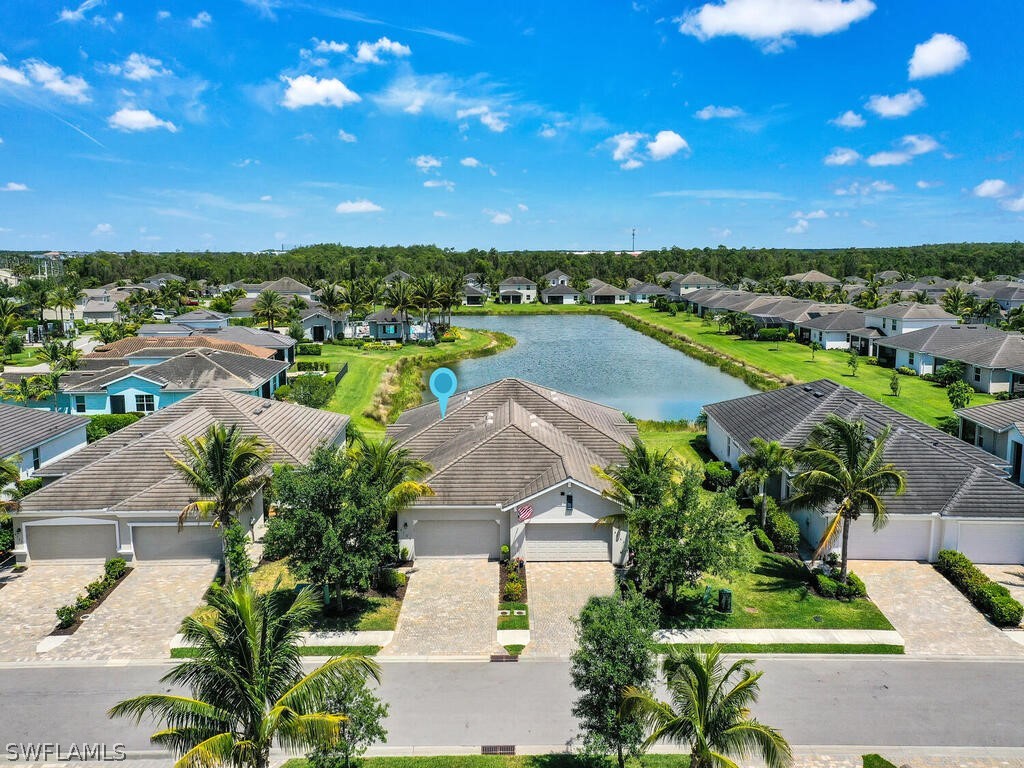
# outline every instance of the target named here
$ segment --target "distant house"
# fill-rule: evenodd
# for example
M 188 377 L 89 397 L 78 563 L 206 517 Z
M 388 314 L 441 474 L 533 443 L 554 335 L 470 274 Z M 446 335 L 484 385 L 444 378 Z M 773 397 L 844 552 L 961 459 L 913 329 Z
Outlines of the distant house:
M 476 272 L 472 272 L 464 275 L 464 284 L 480 288 L 485 286 L 485 279 L 482 273 Z
M 541 302 L 547 304 L 556 304 L 563 305 L 576 304 L 580 303 L 580 293 L 570 286 L 561 284 L 546 288 L 540 292 Z
M 463 286 L 462 297 L 462 305 L 467 306 L 483 306 L 486 302 L 489 294 L 488 291 L 478 285 L 467 283 Z
M 561 270 L 555 269 L 543 275 L 541 279 L 542 283 L 550 287 L 559 286 L 557 285 L 568 286 L 571 282 L 571 276 Z
M 194 330 L 222 329 L 228 326 L 229 315 L 206 309 L 197 309 L 192 311 L 176 316 L 171 319 L 171 323 L 187 327 Z
M 502 280 L 499 284 L 499 299 L 501 303 L 519 304 L 532 303 L 537 300 L 537 283 L 523 276 L 513 276 Z
M 229 340 L 212 335 L 158 336 L 140 336 L 126 338 L 98 346 L 90 353 L 81 358 L 88 368 L 96 370 L 110 365 L 121 364 L 148 365 L 169 359 L 191 349 L 214 349 L 266 359 L 275 359 L 275 350 Z
M 213 423 L 238 428 L 243 435 L 257 437 L 270 449 L 269 465 L 305 465 L 317 445 L 343 445 L 349 416 L 219 389 L 205 389 L 185 401 L 174 404 L 38 470 L 35 474 L 52 482 L 24 498 L 14 516 L 15 542 L 14 553 L 19 563 L 119 557 L 134 561 L 219 560 L 222 552 L 221 533 L 206 521 L 191 521 L 178 525 L 180 510 L 196 496 L 172 461 L 185 458 L 182 439 L 200 437 Z M 264 498 L 258 493 L 250 508 L 239 514 L 239 521 L 246 532 L 263 516 Z
M 943 310 L 941 306 L 934 304 L 922 304 L 910 301 L 897 303 L 865 311 L 866 327 L 871 328 L 878 328 L 887 336 L 898 335 L 938 325 L 950 325 L 959 324 L 959 318 Z
M 4 285 L 10 287 L 15 287 L 20 283 L 20 278 L 13 271 L 6 269 L 0 269 L 0 285 Z
M 816 270 L 810 270 L 810 271 L 788 275 L 782 278 L 783 282 L 802 284 L 822 284 L 831 286 L 835 285 L 839 285 L 841 281 L 831 276 Z
M 867 285 L 868 281 L 864 278 L 854 275 L 850 275 L 843 278 L 842 283 L 845 285 L 857 285 L 862 286 Z
M 876 280 L 884 282 L 897 281 L 902 279 L 901 273 L 895 270 L 884 270 L 874 274 Z
M 241 326 L 228 326 L 227 328 L 194 333 L 205 336 L 273 350 L 275 359 L 291 363 L 295 362 L 295 351 L 296 341 L 286 334 Z
M 631 301 L 635 303 L 648 303 L 660 297 L 668 296 L 670 291 L 659 284 L 649 283 L 640 283 L 629 288 L 628 293 Z
M 23 480 L 33 472 L 65 457 L 85 446 L 87 441 L 86 428 L 90 419 L 76 415 L 16 405 L 0 403 L 0 422 L 4 426 L 0 431 L 0 458 L 9 459 L 16 456 Z
M 659 284 L 670 283 L 680 279 L 683 276 L 679 273 L 674 271 L 664 271 L 659 273 L 655 276 L 656 280 Z M 689 274 L 695 274 L 694 272 Z
M 398 282 L 405 282 L 410 281 L 413 279 L 412 275 L 402 270 L 394 270 L 388 274 L 383 278 L 383 282 L 387 285 L 390 286 Z
M 1010 285 L 1000 288 L 993 292 L 992 297 L 996 300 L 1000 307 L 1004 312 L 1024 306 L 1024 285 L 1019 284 Z
M 877 340 L 879 364 L 888 367 L 909 367 L 919 374 L 932 374 L 947 361 L 960 361 L 966 364 L 964 380 L 978 391 L 992 394 L 1010 391 L 1014 380 L 1013 370 L 1024 369 L 1024 336 L 1018 333 L 1009 333 L 984 325 L 942 325 Z
M 402 313 L 392 309 L 384 308 L 366 316 L 364 322 L 368 327 L 368 336 L 379 341 L 402 341 L 409 338 L 411 334 L 411 324 L 408 317 L 403 317 Z
M 1011 479 L 1018 484 L 1024 484 L 1024 407 L 1024 399 L 1017 398 L 1009 400 L 975 406 L 956 411 L 959 421 L 959 436 L 966 442 L 992 454 L 1008 467 Z
M 193 333 L 195 329 L 173 323 L 145 323 L 140 325 L 137 333 L 139 336 L 152 337 L 186 337 Z
M 245 292 L 246 298 L 255 299 L 261 293 L 268 290 L 273 291 L 287 298 L 297 295 L 308 301 L 313 301 L 313 288 L 290 277 L 284 277 L 276 280 L 257 283 L 250 283 L 239 281 L 223 286 L 224 290 L 231 289 L 237 289 Z
M 588 303 L 597 305 L 610 304 L 625 304 L 629 303 L 630 295 L 627 291 L 606 283 L 599 284 L 584 291 L 583 295 Z
M 907 473 L 907 491 L 904 495 L 884 494 L 888 511 L 888 525 L 874 533 L 870 514 L 864 514 L 854 523 L 848 546 L 851 559 L 877 559 L 934 561 L 942 548 L 958 549 L 977 563 L 1024 563 L 1024 489 L 1010 480 L 1005 467 L 988 453 L 832 381 L 825 379 L 705 406 L 710 452 L 735 469 L 754 437 L 778 441 L 790 449 L 799 446 L 810 431 L 830 414 L 865 422 L 869 434 L 876 435 L 886 426 L 894 428 L 883 457 Z M 803 539 L 817 544 L 833 512 L 790 506 L 789 512 L 798 524 Z M 769 482 L 769 494 L 784 499 L 792 497 L 791 476 L 785 473 Z
M 825 349 L 849 349 L 851 343 L 850 332 L 864 328 L 864 311 L 859 309 L 847 309 L 840 311 L 821 315 L 798 322 L 797 326 L 809 342 L 815 342 Z
M 697 290 L 713 288 L 724 288 L 722 283 L 699 273 L 691 271 L 685 275 L 678 275 L 670 281 L 669 290 L 669 296 L 671 300 L 676 301 L 683 296 Z M 661 281 L 661 274 L 657 278 Z
M 187 278 L 173 273 L 157 273 L 159 274 L 152 275 L 139 282 L 143 283 L 147 283 L 158 286 L 163 286 L 170 282 L 174 282 L 183 283 L 187 282 Z
M 303 327 L 306 339 L 316 342 L 324 342 L 342 336 L 349 317 L 348 312 L 332 314 L 318 305 L 315 305 L 299 311 L 299 322 Z

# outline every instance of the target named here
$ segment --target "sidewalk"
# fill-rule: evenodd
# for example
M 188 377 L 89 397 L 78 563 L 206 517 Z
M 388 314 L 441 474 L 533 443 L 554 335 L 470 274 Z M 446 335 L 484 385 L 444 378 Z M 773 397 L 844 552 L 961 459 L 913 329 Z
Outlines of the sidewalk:
M 748 644 L 755 645 L 778 644 L 798 644 L 861 645 L 874 644 L 904 646 L 904 639 L 897 631 L 873 630 L 786 629 L 696 629 L 692 630 L 660 630 L 655 633 L 655 641 L 665 644 Z

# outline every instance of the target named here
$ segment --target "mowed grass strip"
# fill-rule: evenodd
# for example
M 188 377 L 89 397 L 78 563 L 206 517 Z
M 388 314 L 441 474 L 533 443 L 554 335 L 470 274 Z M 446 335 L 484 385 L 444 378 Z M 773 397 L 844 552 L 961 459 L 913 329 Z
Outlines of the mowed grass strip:
M 745 654 L 799 654 L 858 655 L 899 655 L 904 653 L 903 646 L 882 644 L 820 644 L 810 643 L 804 644 L 792 643 L 747 644 L 737 643 L 723 643 L 717 645 L 724 653 L 740 655 Z M 658 651 L 664 653 L 670 648 L 708 648 L 708 644 L 666 644 L 658 646 Z
M 362 758 L 360 764 L 365 768 L 603 768 L 612 768 L 617 765 L 613 757 L 599 758 L 574 754 L 560 753 L 558 754 L 510 756 L 477 755 L 385 757 Z M 640 760 L 629 758 L 625 764 L 630 768 L 688 768 L 690 761 L 687 755 L 646 754 Z M 283 768 L 309 768 L 306 759 L 292 759 L 284 764 Z

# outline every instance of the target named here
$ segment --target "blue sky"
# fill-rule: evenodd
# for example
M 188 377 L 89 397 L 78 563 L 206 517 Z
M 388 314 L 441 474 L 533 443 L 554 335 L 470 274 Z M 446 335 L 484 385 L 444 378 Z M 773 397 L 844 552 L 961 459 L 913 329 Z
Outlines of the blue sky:
M 638 247 L 745 246 L 830 247 L 1021 239 L 1024 228 L 1024 79 L 1019 40 L 1024 14 L 1019 0 L 770 0 L 529 2 L 333 3 L 316 0 L 213 0 L 161 2 L 7 0 L 0 13 L 0 249 L 253 249 L 319 242 L 362 244 L 435 243 L 456 248 L 627 248 L 635 225 Z

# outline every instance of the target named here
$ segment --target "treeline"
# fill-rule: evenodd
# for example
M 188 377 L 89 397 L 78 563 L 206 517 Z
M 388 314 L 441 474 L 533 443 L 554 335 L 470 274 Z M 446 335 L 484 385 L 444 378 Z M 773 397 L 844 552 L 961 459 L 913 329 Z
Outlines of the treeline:
M 190 279 L 204 279 L 223 284 L 239 280 L 265 281 L 288 275 L 309 284 L 321 279 L 333 281 L 383 276 L 398 268 L 414 275 L 428 274 L 448 275 L 478 272 L 491 280 L 519 274 L 535 279 L 556 267 L 579 279 L 595 277 L 621 285 L 629 277 L 646 280 L 667 269 L 683 273 L 694 270 L 727 283 L 738 283 L 742 278 L 763 279 L 816 269 L 839 278 L 849 275 L 869 276 L 879 271 L 893 269 L 912 276 L 935 275 L 948 278 L 978 277 L 989 279 L 1000 274 L 1017 275 L 1024 272 L 1024 243 L 955 243 L 885 248 L 850 248 L 825 250 L 725 248 L 684 249 L 675 247 L 633 254 L 604 252 L 578 254 L 559 251 L 457 251 L 430 245 L 392 246 L 354 246 L 323 244 L 302 247 L 280 254 L 259 254 L 235 252 L 95 253 L 66 260 L 65 270 L 78 276 L 84 285 L 99 285 L 126 279 L 137 280 L 159 272 L 172 272 Z

